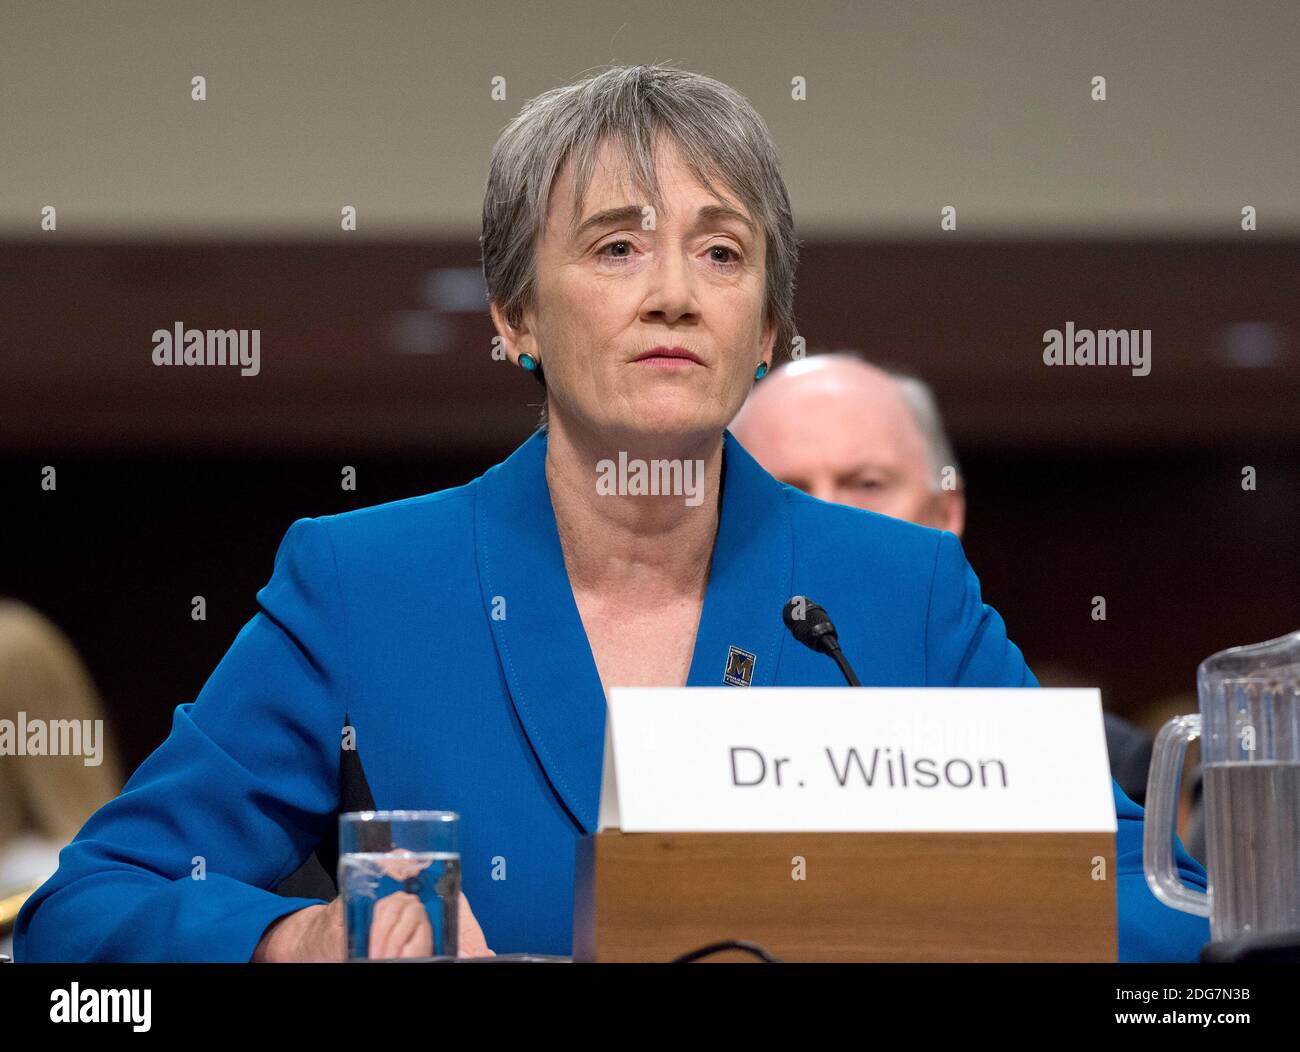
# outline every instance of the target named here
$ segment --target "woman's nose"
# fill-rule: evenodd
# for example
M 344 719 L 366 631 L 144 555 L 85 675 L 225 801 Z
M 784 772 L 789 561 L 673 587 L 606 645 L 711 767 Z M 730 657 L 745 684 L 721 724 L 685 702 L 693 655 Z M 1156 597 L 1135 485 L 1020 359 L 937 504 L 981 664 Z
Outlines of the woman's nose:
M 666 320 L 675 321 L 684 314 L 694 311 L 696 307 L 693 275 L 690 268 L 690 262 L 683 252 L 675 250 L 656 252 L 649 271 L 652 288 L 646 300 L 646 310 L 664 315 Z

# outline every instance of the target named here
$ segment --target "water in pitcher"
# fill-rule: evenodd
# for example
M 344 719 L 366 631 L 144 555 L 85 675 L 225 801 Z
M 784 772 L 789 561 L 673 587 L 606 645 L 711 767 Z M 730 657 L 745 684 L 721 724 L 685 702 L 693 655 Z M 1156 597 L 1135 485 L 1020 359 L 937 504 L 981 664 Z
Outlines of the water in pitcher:
M 1300 930 L 1300 762 L 1223 762 L 1204 765 L 1204 799 L 1208 808 L 1206 822 L 1212 937 L 1217 940 L 1251 933 Z
M 348 955 L 350 959 L 367 959 L 373 910 L 379 900 L 397 892 L 413 893 L 422 902 L 432 930 L 432 956 L 453 956 L 457 954 L 457 920 L 461 875 L 459 855 L 454 853 L 393 851 L 348 853 L 340 856 L 340 891 L 343 896 L 347 923 Z

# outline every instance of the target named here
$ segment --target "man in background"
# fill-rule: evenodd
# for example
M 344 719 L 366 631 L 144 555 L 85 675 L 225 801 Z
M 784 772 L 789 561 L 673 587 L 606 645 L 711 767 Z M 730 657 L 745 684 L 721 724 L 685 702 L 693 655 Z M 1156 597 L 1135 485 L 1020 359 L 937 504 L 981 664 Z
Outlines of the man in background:
M 734 436 L 771 475 L 820 499 L 848 505 L 962 535 L 966 509 L 963 480 L 930 388 L 917 378 L 878 368 L 850 354 L 828 353 L 799 360 L 780 367 L 755 388 L 730 427 Z M 1133 802 L 1143 805 L 1153 739 L 1139 728 L 1112 713 L 1103 714 L 1112 776 Z M 1078 686 L 1082 680 L 1067 674 L 1052 676 L 1044 669 L 1037 678 L 1043 686 Z

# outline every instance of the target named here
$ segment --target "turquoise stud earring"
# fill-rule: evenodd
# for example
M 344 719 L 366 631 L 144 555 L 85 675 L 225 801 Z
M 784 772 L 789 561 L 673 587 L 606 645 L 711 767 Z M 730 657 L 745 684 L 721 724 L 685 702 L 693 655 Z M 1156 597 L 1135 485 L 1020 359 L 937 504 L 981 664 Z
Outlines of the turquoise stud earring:
M 755 370 L 755 381 L 760 380 L 767 374 L 768 368 L 768 364 L 765 362 L 761 362 Z
M 524 353 L 519 356 L 519 365 L 526 371 L 532 372 L 536 370 L 538 364 L 536 359 L 530 354 Z

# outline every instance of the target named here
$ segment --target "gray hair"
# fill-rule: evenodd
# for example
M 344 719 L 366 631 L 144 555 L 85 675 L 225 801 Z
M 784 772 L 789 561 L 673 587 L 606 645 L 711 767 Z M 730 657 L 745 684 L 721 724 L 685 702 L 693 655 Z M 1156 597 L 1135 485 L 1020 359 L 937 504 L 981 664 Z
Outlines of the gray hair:
M 498 138 L 492 153 L 484 199 L 480 245 L 488 296 L 511 325 L 518 325 L 536 290 L 535 248 L 545 226 L 553 182 L 567 160 L 575 166 L 574 215 L 578 217 L 598 152 L 607 138 L 623 149 L 636 185 L 656 208 L 662 204 L 654 160 L 655 139 L 661 131 L 675 140 L 692 176 L 717 196 L 716 180 L 734 193 L 763 230 L 766 245 L 765 320 L 776 326 L 775 356 L 790 348 L 795 337 L 793 298 L 799 243 L 776 151 L 766 124 L 743 95 L 713 78 L 658 65 L 612 68 L 576 83 L 548 91 L 527 102 Z
M 895 381 L 927 445 L 932 464 L 931 489 L 940 489 L 940 475 L 945 467 L 951 467 L 956 477 L 958 489 L 964 489 L 960 467 L 945 429 L 932 389 L 920 378 L 908 373 L 886 367 L 882 370 Z

